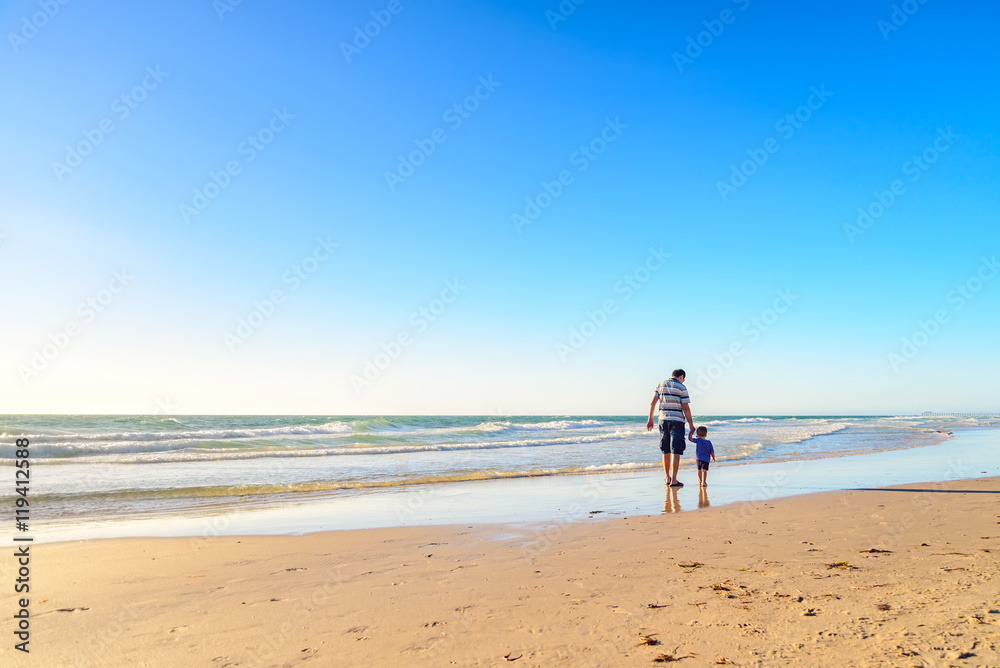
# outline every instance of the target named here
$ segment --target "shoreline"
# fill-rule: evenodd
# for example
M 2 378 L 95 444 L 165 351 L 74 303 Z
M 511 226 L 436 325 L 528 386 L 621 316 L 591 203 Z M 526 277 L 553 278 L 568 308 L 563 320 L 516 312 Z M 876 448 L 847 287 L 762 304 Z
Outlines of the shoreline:
M 284 494 L 309 494 L 318 499 L 323 495 L 333 495 L 342 492 L 364 493 L 370 491 L 405 489 L 411 486 L 541 477 L 641 473 L 662 468 L 659 462 L 651 461 L 644 464 L 636 462 L 627 463 L 573 467 L 561 469 L 529 469 L 518 471 L 503 471 L 477 478 L 478 472 L 467 477 L 455 476 L 388 481 L 336 483 L 340 486 L 307 490 L 293 490 L 269 492 L 254 491 L 252 495 L 265 499 L 271 496 L 278 497 Z M 827 459 L 850 456 L 858 456 L 933 446 L 954 438 L 956 429 L 929 430 L 941 435 L 941 441 L 934 443 L 900 445 L 881 449 L 861 449 L 853 451 L 841 451 L 824 454 L 811 454 L 795 453 L 755 458 L 749 456 L 737 457 L 720 456 L 716 467 L 755 464 L 770 464 L 802 460 Z M 959 432 L 991 429 L 992 425 L 980 427 L 956 428 Z M 695 463 L 691 458 L 681 461 L 681 469 L 694 467 Z M 198 498 L 224 497 L 227 493 L 220 492 Z M 160 490 L 159 495 L 170 496 L 174 490 Z M 40 460 L 42 466 L 59 460 Z M 120 494 L 126 498 L 129 494 L 129 490 L 123 490 Z M 690 458 L 693 452 L 689 449 L 685 454 Z M 358 451 L 355 456 L 365 456 L 364 452 Z M 316 454 L 310 456 L 323 457 L 328 455 Z M 280 483 L 266 487 L 281 487 Z M 314 483 L 300 483 L 304 487 Z
M 665 515 L 616 517 L 607 521 L 558 524 L 416 526 L 321 532 L 297 535 L 106 539 L 32 545 L 31 657 L 0 645 L 0 663 L 17 667 L 43 664 L 80 666 L 157 665 L 277 666 L 313 660 L 319 665 L 498 665 L 512 658 L 522 666 L 644 666 L 661 653 L 697 659 L 692 665 L 725 659 L 737 665 L 876 666 L 1000 665 L 1000 478 L 987 478 L 818 493 Z M 0 600 L 11 609 L 15 594 L 3 593 Z M 659 647 L 642 644 L 643 636 L 659 642 Z
M 379 489 L 350 495 L 240 505 L 224 510 L 218 508 L 95 522 L 92 518 L 70 523 L 35 525 L 37 543 L 137 536 L 293 535 L 323 531 L 451 524 L 504 524 L 524 522 L 576 522 L 602 516 L 652 515 L 794 495 L 843 489 L 970 478 L 999 472 L 1000 430 L 985 428 L 956 431 L 954 436 L 936 445 L 899 448 L 880 452 L 764 462 L 743 462 L 712 466 L 704 501 L 693 483 L 680 490 L 663 490 L 662 472 L 655 469 L 632 472 L 513 477 L 427 485 L 414 485 L 398 490 Z M 692 473 L 693 465 L 681 469 Z

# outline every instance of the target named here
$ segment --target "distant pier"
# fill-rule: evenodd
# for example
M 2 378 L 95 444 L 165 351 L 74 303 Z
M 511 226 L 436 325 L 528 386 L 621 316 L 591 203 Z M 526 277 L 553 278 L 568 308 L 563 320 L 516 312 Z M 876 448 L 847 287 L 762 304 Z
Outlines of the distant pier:
M 1000 413 L 945 413 L 925 412 L 921 415 L 926 416 L 953 417 L 967 417 L 1000 418 Z

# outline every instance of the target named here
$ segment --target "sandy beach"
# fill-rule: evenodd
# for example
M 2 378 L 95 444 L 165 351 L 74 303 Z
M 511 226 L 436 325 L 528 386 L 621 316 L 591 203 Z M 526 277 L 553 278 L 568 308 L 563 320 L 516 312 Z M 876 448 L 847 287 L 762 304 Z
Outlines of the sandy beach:
M 0 650 L 1 664 L 15 666 L 292 666 L 432 665 L 607 666 L 645 665 L 664 654 L 691 665 L 731 662 L 735 665 L 880 666 L 1000 666 L 1000 512 L 997 477 L 816 494 L 646 517 L 613 517 L 597 512 L 592 520 L 548 526 L 483 525 L 410 527 L 278 536 L 96 540 L 32 545 L 31 656 L 14 651 L 9 637 Z M 15 609 L 16 597 L 4 592 L 3 609 Z

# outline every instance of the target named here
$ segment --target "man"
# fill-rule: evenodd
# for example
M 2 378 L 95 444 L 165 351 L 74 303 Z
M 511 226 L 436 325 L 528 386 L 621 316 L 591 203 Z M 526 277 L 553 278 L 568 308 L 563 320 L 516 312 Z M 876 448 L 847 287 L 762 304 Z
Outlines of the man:
M 671 378 L 660 383 L 656 388 L 650 405 L 647 426 L 648 431 L 652 430 L 654 422 L 654 408 L 659 404 L 660 449 L 663 454 L 663 465 L 667 486 L 677 488 L 684 486 L 677 479 L 680 457 L 684 452 L 686 445 L 684 427 L 685 419 L 690 429 L 690 436 L 693 436 L 695 430 L 690 408 L 690 398 L 687 390 L 683 383 L 687 375 L 683 369 L 675 369 Z

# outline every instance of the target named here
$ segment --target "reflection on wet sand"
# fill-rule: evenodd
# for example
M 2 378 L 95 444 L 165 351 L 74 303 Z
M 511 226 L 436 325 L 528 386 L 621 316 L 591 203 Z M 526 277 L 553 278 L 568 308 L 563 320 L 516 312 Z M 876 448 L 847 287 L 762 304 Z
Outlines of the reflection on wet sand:
M 664 514 L 681 512 L 681 508 L 678 497 L 678 488 L 668 488 L 667 489 L 664 507 Z
M 678 513 L 682 511 L 678 493 L 679 493 L 679 488 L 666 488 L 666 495 L 663 510 L 664 514 Z M 707 508 L 711 505 L 707 490 L 707 487 L 698 487 L 698 509 Z

